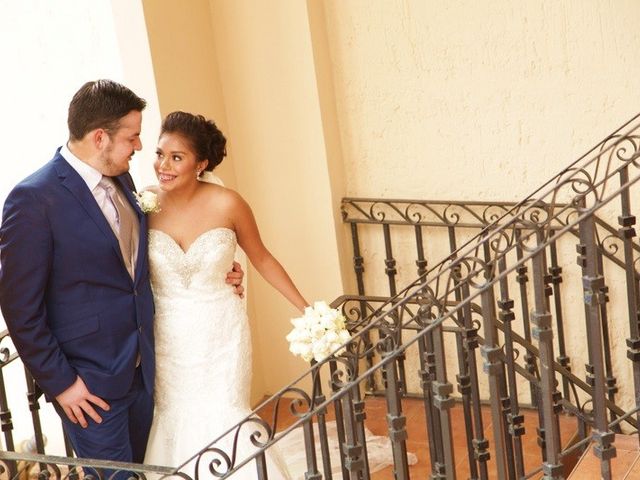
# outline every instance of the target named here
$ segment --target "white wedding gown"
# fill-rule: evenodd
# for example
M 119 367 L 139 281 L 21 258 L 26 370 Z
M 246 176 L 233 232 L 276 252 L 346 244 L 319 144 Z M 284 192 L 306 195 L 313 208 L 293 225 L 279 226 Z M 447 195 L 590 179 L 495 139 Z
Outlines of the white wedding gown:
M 145 464 L 178 467 L 250 413 L 251 353 L 250 331 L 243 301 L 233 292 L 233 287 L 225 283 L 226 274 L 231 270 L 236 246 L 235 232 L 226 228 L 215 228 L 204 233 L 196 239 L 185 253 L 169 235 L 157 230 L 149 230 L 149 259 L 155 306 L 156 377 L 155 390 L 155 413 L 145 458 Z M 286 479 L 290 478 L 277 450 L 271 447 L 267 456 L 268 479 Z M 248 437 L 257 429 L 251 424 L 242 429 L 238 442 L 237 459 L 244 459 L 255 450 Z M 251 461 L 232 477 L 245 480 L 257 478 L 255 461 Z M 201 478 L 211 478 L 209 463 L 220 455 L 204 454 L 198 468 Z M 214 444 L 232 457 L 232 439 Z M 179 470 L 194 478 L 194 459 Z
M 235 232 L 226 228 L 215 228 L 204 233 L 196 239 L 185 253 L 169 235 L 157 230 L 149 230 L 149 261 L 155 305 L 156 380 L 155 387 L 155 411 L 144 464 L 180 467 L 179 471 L 195 478 L 195 460 L 188 461 L 207 445 L 250 414 L 251 352 L 250 330 L 243 302 L 224 281 L 231 268 L 236 247 Z M 297 429 L 267 450 L 267 470 L 269 480 L 303 479 L 306 466 L 302 429 Z M 371 472 L 387 467 L 394 462 L 388 437 L 377 437 L 367 432 L 367 443 Z M 244 459 L 255 451 L 248 437 L 257 429 L 251 424 L 240 430 L 237 459 Z M 334 426 L 330 424 L 330 447 L 335 480 L 341 479 L 339 449 Z M 230 478 L 241 480 L 257 479 L 255 461 L 251 461 Z M 204 454 L 198 467 L 200 478 L 215 478 L 209 471 L 210 461 L 222 458 L 211 454 Z M 232 457 L 232 439 L 214 444 Z M 413 455 L 410 463 L 416 463 Z M 226 471 L 223 465 L 218 471 Z

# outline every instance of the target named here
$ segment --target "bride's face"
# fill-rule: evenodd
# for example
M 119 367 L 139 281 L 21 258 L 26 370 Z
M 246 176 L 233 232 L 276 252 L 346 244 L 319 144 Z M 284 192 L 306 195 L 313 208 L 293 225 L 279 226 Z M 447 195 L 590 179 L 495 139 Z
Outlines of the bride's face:
M 197 162 L 196 156 L 189 143 L 182 135 L 175 133 L 165 133 L 160 137 L 156 151 L 156 159 L 154 163 L 154 167 L 159 183 L 160 188 L 165 191 L 172 191 L 186 186 L 190 186 L 197 181 L 197 172 L 205 166 L 204 162 Z

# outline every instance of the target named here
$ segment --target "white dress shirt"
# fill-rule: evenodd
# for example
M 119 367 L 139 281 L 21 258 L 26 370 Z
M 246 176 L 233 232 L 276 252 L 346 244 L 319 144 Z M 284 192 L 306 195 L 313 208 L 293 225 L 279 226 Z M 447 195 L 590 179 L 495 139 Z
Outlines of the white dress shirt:
M 60 149 L 60 153 L 63 157 L 80 176 L 86 184 L 99 205 L 103 205 L 107 200 L 106 192 L 101 188 L 96 188 L 101 180 L 103 175 L 96 169 L 81 160 L 70 151 L 65 143 Z

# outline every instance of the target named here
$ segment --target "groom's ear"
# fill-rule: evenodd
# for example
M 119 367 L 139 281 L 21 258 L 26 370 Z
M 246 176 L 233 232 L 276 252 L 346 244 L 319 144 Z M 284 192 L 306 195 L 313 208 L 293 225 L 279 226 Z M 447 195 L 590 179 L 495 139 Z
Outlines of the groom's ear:
M 108 135 L 106 131 L 100 128 L 96 129 L 86 133 L 94 147 L 98 149 L 102 149 L 106 144 L 108 140 Z

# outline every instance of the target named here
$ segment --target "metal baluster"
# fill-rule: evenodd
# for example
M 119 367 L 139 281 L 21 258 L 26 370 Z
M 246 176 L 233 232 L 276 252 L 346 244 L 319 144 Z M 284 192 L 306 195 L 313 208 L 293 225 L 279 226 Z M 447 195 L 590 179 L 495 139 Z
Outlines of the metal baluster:
M 515 478 L 514 463 L 515 465 L 513 446 L 508 430 L 508 417 L 510 410 L 510 403 L 507 388 L 505 369 L 505 363 L 501 361 L 500 372 L 497 378 L 500 394 L 500 400 L 502 411 L 502 417 L 506 462 L 509 478 Z M 484 274 L 486 279 L 490 280 L 494 278 L 495 272 L 497 265 L 491 261 L 491 249 L 488 241 L 484 241 L 483 246 L 484 256 L 486 263 Z M 495 309 L 496 305 L 495 302 L 492 306 L 492 320 L 495 324 L 497 318 Z M 492 286 L 491 291 L 491 297 L 495 300 L 494 292 Z M 499 338 L 496 333 L 496 345 L 499 345 Z
M 385 272 L 388 276 L 390 297 L 394 297 L 397 293 L 397 289 L 395 277 L 397 273 L 396 266 L 396 261 L 393 254 L 390 230 L 390 224 L 383 224 L 383 230 L 386 256 L 385 261 Z M 404 365 L 405 359 L 404 351 L 398 354 L 397 364 L 399 379 L 399 385 L 401 393 L 406 393 L 406 377 Z M 394 320 L 397 329 L 401 323 L 401 318 L 399 310 L 395 309 L 390 313 L 390 317 Z M 402 342 L 402 336 L 399 334 L 399 341 Z M 385 377 L 383 371 L 383 380 Z
M 597 249 L 595 238 L 595 221 L 593 215 L 589 215 L 579 223 L 580 243 L 577 248 L 578 252 L 578 264 L 582 267 L 584 298 L 588 337 L 588 348 L 590 355 L 590 369 L 593 391 L 593 403 L 594 431 L 591 435 L 595 442 L 594 452 L 601 461 L 601 477 L 606 480 L 611 480 L 611 470 L 610 459 L 614 457 L 616 451 L 613 445 L 614 433 L 608 430 L 607 414 L 605 402 L 606 391 L 603 352 L 602 326 L 600 314 L 600 303 L 604 301 L 602 290 L 604 286 L 604 278 L 598 270 Z M 580 206 L 584 208 L 584 198 Z
M 450 410 L 453 405 L 453 398 L 450 396 L 453 391 L 453 385 L 447 381 L 447 375 L 445 351 L 442 325 L 441 323 L 434 328 L 433 333 L 434 350 L 436 378 L 432 385 L 434 396 L 434 405 L 438 412 L 440 419 L 441 436 L 443 448 L 444 458 L 443 469 L 439 476 L 434 477 L 434 479 L 444 479 L 451 480 L 455 479 L 455 458 L 453 447 L 453 436 L 451 426 L 451 415 Z
M 418 276 L 421 277 L 426 273 L 427 269 L 427 262 L 424 255 L 423 239 L 422 228 L 419 224 L 414 226 L 415 231 L 417 254 L 417 258 L 416 263 Z
M 626 340 L 627 346 L 627 356 L 632 362 L 634 383 L 635 405 L 640 409 L 640 314 L 638 302 L 638 277 L 634 268 L 633 239 L 636 235 L 635 229 L 636 217 L 631 212 L 629 189 L 625 189 L 620 193 L 621 209 L 621 215 L 617 218 L 620 226 L 618 233 L 623 243 L 627 300 L 627 309 L 630 337 Z M 629 180 L 628 166 L 620 170 L 620 184 L 624 186 Z M 640 413 L 636 413 L 636 419 L 640 423 Z
M 8 401 L 7 397 L 4 377 L 4 373 L 0 365 L 0 422 L 1 428 L 4 434 L 5 445 L 6 451 L 15 451 L 13 436 L 12 432 L 13 428 L 11 412 L 8 405 Z M 6 464 L 9 478 L 13 477 L 16 473 L 16 461 L 7 461 Z
M 436 388 L 434 388 L 437 382 L 437 363 L 435 349 L 435 344 L 433 330 L 429 330 L 421 338 L 422 347 L 424 351 L 423 355 L 424 365 L 423 371 L 427 373 L 427 380 L 424 387 L 429 389 L 425 396 L 429 399 L 425 402 L 426 412 L 429 427 L 430 443 L 431 448 L 430 455 L 433 478 L 440 478 L 446 468 L 445 451 L 446 446 L 443 437 L 442 419 L 436 404 Z M 433 322 L 433 315 L 431 311 L 433 305 L 424 301 L 417 312 L 421 319 L 421 324 L 426 326 Z
M 481 349 L 481 353 L 484 359 L 483 371 L 489 375 L 489 397 L 494 438 L 495 463 L 499 480 L 507 479 L 507 455 L 506 435 L 502 408 L 504 367 L 502 361 L 502 350 L 500 346 L 496 324 L 495 301 L 493 287 L 487 287 L 482 290 L 481 297 L 481 303 L 483 322 L 483 329 L 485 342 Z M 492 271 L 485 270 L 485 276 L 488 282 L 493 276 Z M 485 269 L 491 269 L 490 265 L 486 265 Z
M 358 227 L 356 223 L 351 223 L 350 226 L 351 226 L 352 242 L 354 254 L 353 259 L 354 266 L 354 270 L 356 277 L 357 289 L 359 295 L 364 295 L 365 293 L 363 273 L 365 272 L 363 257 L 361 256 L 359 240 Z
M 396 266 L 396 261 L 393 256 L 390 231 L 390 225 L 385 223 L 383 225 L 383 231 L 385 247 L 385 272 L 388 278 L 390 296 L 394 297 L 397 293 L 397 288 L 395 278 L 397 273 Z
M 562 268 L 558 265 L 557 252 L 557 246 L 555 240 L 549 244 L 550 261 L 551 265 L 549 269 L 550 280 L 553 286 L 554 309 L 556 320 L 556 324 L 558 352 L 557 362 L 569 371 L 571 371 L 570 359 L 566 354 L 566 346 L 564 330 L 564 319 L 562 309 L 562 302 L 560 285 L 562 282 Z M 563 397 L 568 400 L 570 399 L 569 381 L 563 374 L 562 378 L 563 392 Z M 555 234 L 554 230 L 549 230 L 549 236 L 551 237 Z
M 419 373 L 421 378 L 421 385 L 423 393 L 423 401 L 425 412 L 426 432 L 429 448 L 429 454 L 431 465 L 432 477 L 438 470 L 438 465 L 442 460 L 442 454 L 439 442 L 437 442 L 439 429 L 437 429 L 435 424 L 437 415 L 434 413 L 432 387 L 431 387 L 435 374 L 435 364 L 432 353 L 428 353 L 428 349 L 426 345 L 426 335 L 419 337 L 418 343 L 420 367 Z M 421 314 L 419 309 L 418 315 Z
M 617 380 L 613 372 L 611 356 L 611 343 L 609 335 L 609 323 L 606 305 L 609 301 L 608 292 L 608 288 L 604 283 L 600 291 L 602 301 L 599 305 L 602 325 L 602 334 L 604 349 L 604 354 L 606 381 L 607 396 L 609 400 L 615 403 L 615 395 L 618 391 L 617 384 Z M 602 275 L 604 274 L 602 250 L 598 249 L 597 252 L 598 270 Z M 612 423 L 618 418 L 614 411 L 610 410 L 610 419 Z M 615 425 L 612 430 L 617 433 L 622 433 L 620 425 Z
M 32 376 L 28 370 L 24 367 L 25 376 L 27 387 L 27 395 L 29 406 L 31 412 L 32 422 L 34 430 L 34 435 L 36 446 L 36 452 L 43 454 L 45 453 L 43 435 L 39 413 L 40 406 L 38 400 L 38 399 L 41 394 Z M 46 465 L 41 462 L 40 467 L 41 471 L 46 470 Z
M 359 387 L 357 385 L 349 386 L 348 393 L 341 398 L 343 410 L 345 427 L 345 441 L 341 445 L 341 449 L 345 459 L 345 466 L 349 473 L 352 480 L 360 479 L 364 468 L 363 445 L 359 442 L 357 437 L 355 413 L 353 406 L 353 391 Z
M 471 407 L 472 400 L 471 395 L 472 391 L 468 365 L 469 360 L 469 356 L 474 354 L 469 345 L 469 337 L 475 338 L 477 330 L 472 328 L 468 329 L 465 326 L 466 322 L 464 310 L 458 310 L 456 317 L 458 325 L 462 326 L 461 332 L 456 334 L 456 344 L 458 357 L 459 373 L 456 377 L 458 386 L 458 390 L 462 397 L 462 403 L 466 435 L 467 453 L 467 457 L 471 479 L 478 479 L 478 468 L 475 459 L 475 452 L 473 439 L 474 435 L 473 430 L 473 417 Z M 460 266 L 454 266 L 452 272 L 455 286 L 454 294 L 457 304 L 461 303 L 463 297 L 460 282 Z M 452 225 L 448 227 L 450 250 L 452 252 L 451 259 L 455 259 L 455 251 L 457 251 L 455 229 Z M 473 348 L 478 345 L 476 341 Z M 472 321 L 469 317 L 469 325 Z
M 487 463 L 490 458 L 490 453 L 488 449 L 489 443 L 484 434 L 484 430 L 480 397 L 479 386 L 478 371 L 475 351 L 478 347 L 478 341 L 477 330 L 473 323 L 471 306 L 468 301 L 463 308 L 465 324 L 465 345 L 468 350 L 468 366 L 471 383 L 471 392 L 474 415 L 473 415 L 475 435 L 473 442 L 475 454 L 479 464 L 481 480 L 488 480 L 488 472 Z M 469 284 L 467 280 L 461 283 L 462 299 L 468 298 L 470 294 Z
M 542 249 L 535 253 L 532 259 L 532 273 L 534 292 L 534 310 L 532 314 L 532 322 L 535 326 L 533 330 L 533 337 L 538 341 L 540 368 L 540 403 L 537 407 L 542 414 L 543 422 L 541 426 L 544 430 L 544 447 L 545 451 L 543 469 L 545 480 L 562 479 L 562 465 L 560 461 L 560 435 L 556 416 L 558 408 L 557 401 L 555 376 L 553 366 L 553 341 L 552 318 L 549 309 L 548 297 L 550 290 L 547 284 L 546 250 Z M 532 232 L 538 245 L 545 241 L 542 231 Z
M 529 305 L 527 290 L 528 278 L 527 274 L 528 270 L 526 265 L 522 264 L 515 270 L 518 274 L 516 279 L 520 286 L 521 309 L 523 318 L 523 326 L 525 339 L 532 344 L 531 333 Z M 538 444 L 540 448 L 542 461 L 546 461 L 546 444 L 543 412 L 540 407 L 541 403 L 541 393 L 539 387 L 534 381 L 530 382 L 531 403 L 534 408 L 537 408 L 538 420 L 538 426 L 535 431 L 538 437 Z M 533 376 L 539 378 L 539 374 L 536 362 L 536 357 L 527 350 L 524 358 L 527 372 Z M 523 250 L 521 246 L 522 231 L 519 229 L 515 229 L 516 245 L 516 252 L 518 263 L 523 259 Z
M 516 268 L 517 275 L 516 280 L 519 285 L 519 289 L 521 305 L 521 310 L 523 321 L 523 329 L 525 340 L 531 343 L 531 332 L 529 312 L 529 304 L 527 290 L 528 279 L 527 272 L 528 270 L 526 265 L 522 265 Z M 527 350 L 524 358 L 527 372 L 533 376 L 538 376 L 536 362 L 536 358 Z M 516 254 L 518 262 L 523 258 L 523 251 L 520 245 L 520 241 L 522 233 L 520 229 L 515 229 L 516 245 Z M 538 393 L 537 392 L 537 386 L 534 381 L 529 383 L 530 387 L 531 403 L 533 407 L 537 406 Z
M 513 467 L 513 474 L 520 478 L 524 476 L 524 462 L 521 437 L 524 433 L 524 416 L 519 413 L 519 409 L 517 387 L 515 373 L 515 359 L 512 334 L 512 323 L 515 318 L 515 314 L 512 310 L 514 306 L 514 301 L 509 298 L 508 283 L 508 279 L 505 275 L 500 281 L 500 298 L 498 305 L 500 309 L 499 318 L 503 322 L 504 332 L 504 339 L 507 373 L 507 377 L 509 396 L 509 410 L 507 414 L 507 430 L 512 438 L 515 460 Z M 498 262 L 499 269 L 501 272 L 506 270 L 506 255 L 503 255 Z
M 357 478 L 361 480 L 369 480 L 370 475 L 367 446 L 366 442 L 365 423 L 366 418 L 365 403 L 361 396 L 360 390 L 357 386 L 350 390 L 351 396 L 351 407 L 353 423 L 355 430 L 357 445 L 361 445 L 362 449 L 361 455 L 362 463 L 362 469 Z M 357 378 L 359 374 L 359 366 L 356 360 L 350 366 L 350 378 Z M 339 428 L 339 438 L 342 438 L 341 444 L 344 443 L 345 435 L 344 428 Z M 345 467 L 345 462 L 343 462 L 343 472 L 347 470 L 347 476 L 342 475 L 344 480 L 350 477 L 348 471 Z M 343 421 L 345 418 L 342 414 L 342 406 L 339 401 L 336 404 L 340 410 Z M 336 361 L 330 361 L 333 365 L 333 372 L 336 372 Z M 342 433 L 340 437 L 340 430 Z
M 467 458 L 469 466 L 470 479 L 478 479 L 478 470 L 476 462 L 474 458 L 473 429 L 473 418 L 471 406 L 472 399 L 471 394 L 472 390 L 471 385 L 471 380 L 468 365 L 470 355 L 474 354 L 469 345 L 469 331 L 465 328 L 466 322 L 463 309 L 457 312 L 457 322 L 461 327 L 461 331 L 456 333 L 456 344 L 458 357 L 459 373 L 456 377 L 458 390 L 462 398 L 462 407 L 466 434 L 467 454 Z M 459 304 L 462 298 L 461 289 L 458 279 L 456 285 L 455 294 L 456 300 Z M 459 277 L 458 268 L 456 268 L 455 275 Z M 476 329 L 472 329 L 473 333 L 472 336 L 475 337 Z
M 452 406 L 452 400 L 449 396 L 453 389 L 451 384 L 446 384 L 446 373 L 442 342 L 438 338 L 437 327 L 428 332 L 420 338 L 418 343 L 421 365 L 421 374 L 429 443 L 432 472 L 431 479 L 455 478 L 450 417 L 447 410 Z M 434 321 L 431 311 L 432 305 L 423 301 L 418 311 L 421 326 L 426 327 Z
M 345 442 L 344 416 L 343 414 L 342 403 L 340 399 L 335 399 L 333 403 L 336 420 L 336 424 L 338 441 L 339 446 L 342 475 L 343 480 L 350 480 L 350 475 L 346 463 L 346 458 L 342 446 Z M 340 390 L 340 386 L 336 383 L 337 375 L 337 362 L 333 359 L 329 361 L 331 378 L 330 382 L 332 390 L 334 393 Z
M 303 422 L 303 434 L 305 447 L 307 466 L 307 470 L 305 473 L 305 480 L 322 480 L 322 474 L 318 471 L 314 440 L 313 426 L 311 417 L 307 420 Z
M 361 474 L 359 478 L 363 480 L 370 480 L 370 475 L 369 464 L 365 430 L 365 425 L 364 423 L 366 418 L 365 403 L 361 398 L 360 392 L 359 388 L 353 388 L 353 403 L 354 417 L 356 429 L 356 437 L 359 444 L 362 445 L 362 452 L 363 466 Z
M 319 439 L 324 473 L 324 477 L 328 480 L 332 480 L 331 461 L 329 452 L 328 437 L 326 423 L 326 418 L 327 408 L 323 407 L 316 412 L 319 434 Z M 323 403 L 326 398 L 323 394 L 322 390 L 320 374 L 320 370 L 319 368 L 314 371 L 313 378 L 313 406 L 314 408 Z M 312 368 L 317 362 L 312 359 L 311 364 Z
M 263 450 L 255 459 L 258 480 L 268 480 L 268 475 L 266 463 L 266 458 Z M 320 480 L 322 476 L 317 476 L 318 480 Z
M 365 291 L 363 274 L 365 270 L 363 258 L 361 255 L 358 228 L 357 223 L 350 223 L 351 230 L 352 242 L 354 254 L 353 260 L 354 264 L 354 270 L 356 277 L 358 296 L 365 296 Z M 374 354 L 369 347 L 371 344 L 370 334 L 368 330 L 363 335 L 363 340 L 365 343 L 366 349 L 369 353 L 366 354 L 366 362 L 368 369 L 374 365 Z M 377 388 L 374 374 L 367 378 L 367 390 L 371 392 L 375 392 Z M 360 310 L 363 318 L 366 318 L 366 301 L 360 301 Z
M 386 385 L 387 419 L 389 430 L 389 436 L 392 445 L 394 462 L 394 474 L 396 480 L 409 480 L 408 464 L 406 442 L 407 437 L 406 424 L 406 418 L 402 413 L 400 390 L 400 386 L 398 381 L 396 364 L 395 349 L 382 353 L 384 359 L 391 355 L 395 360 L 385 363 L 383 368 L 386 372 Z

